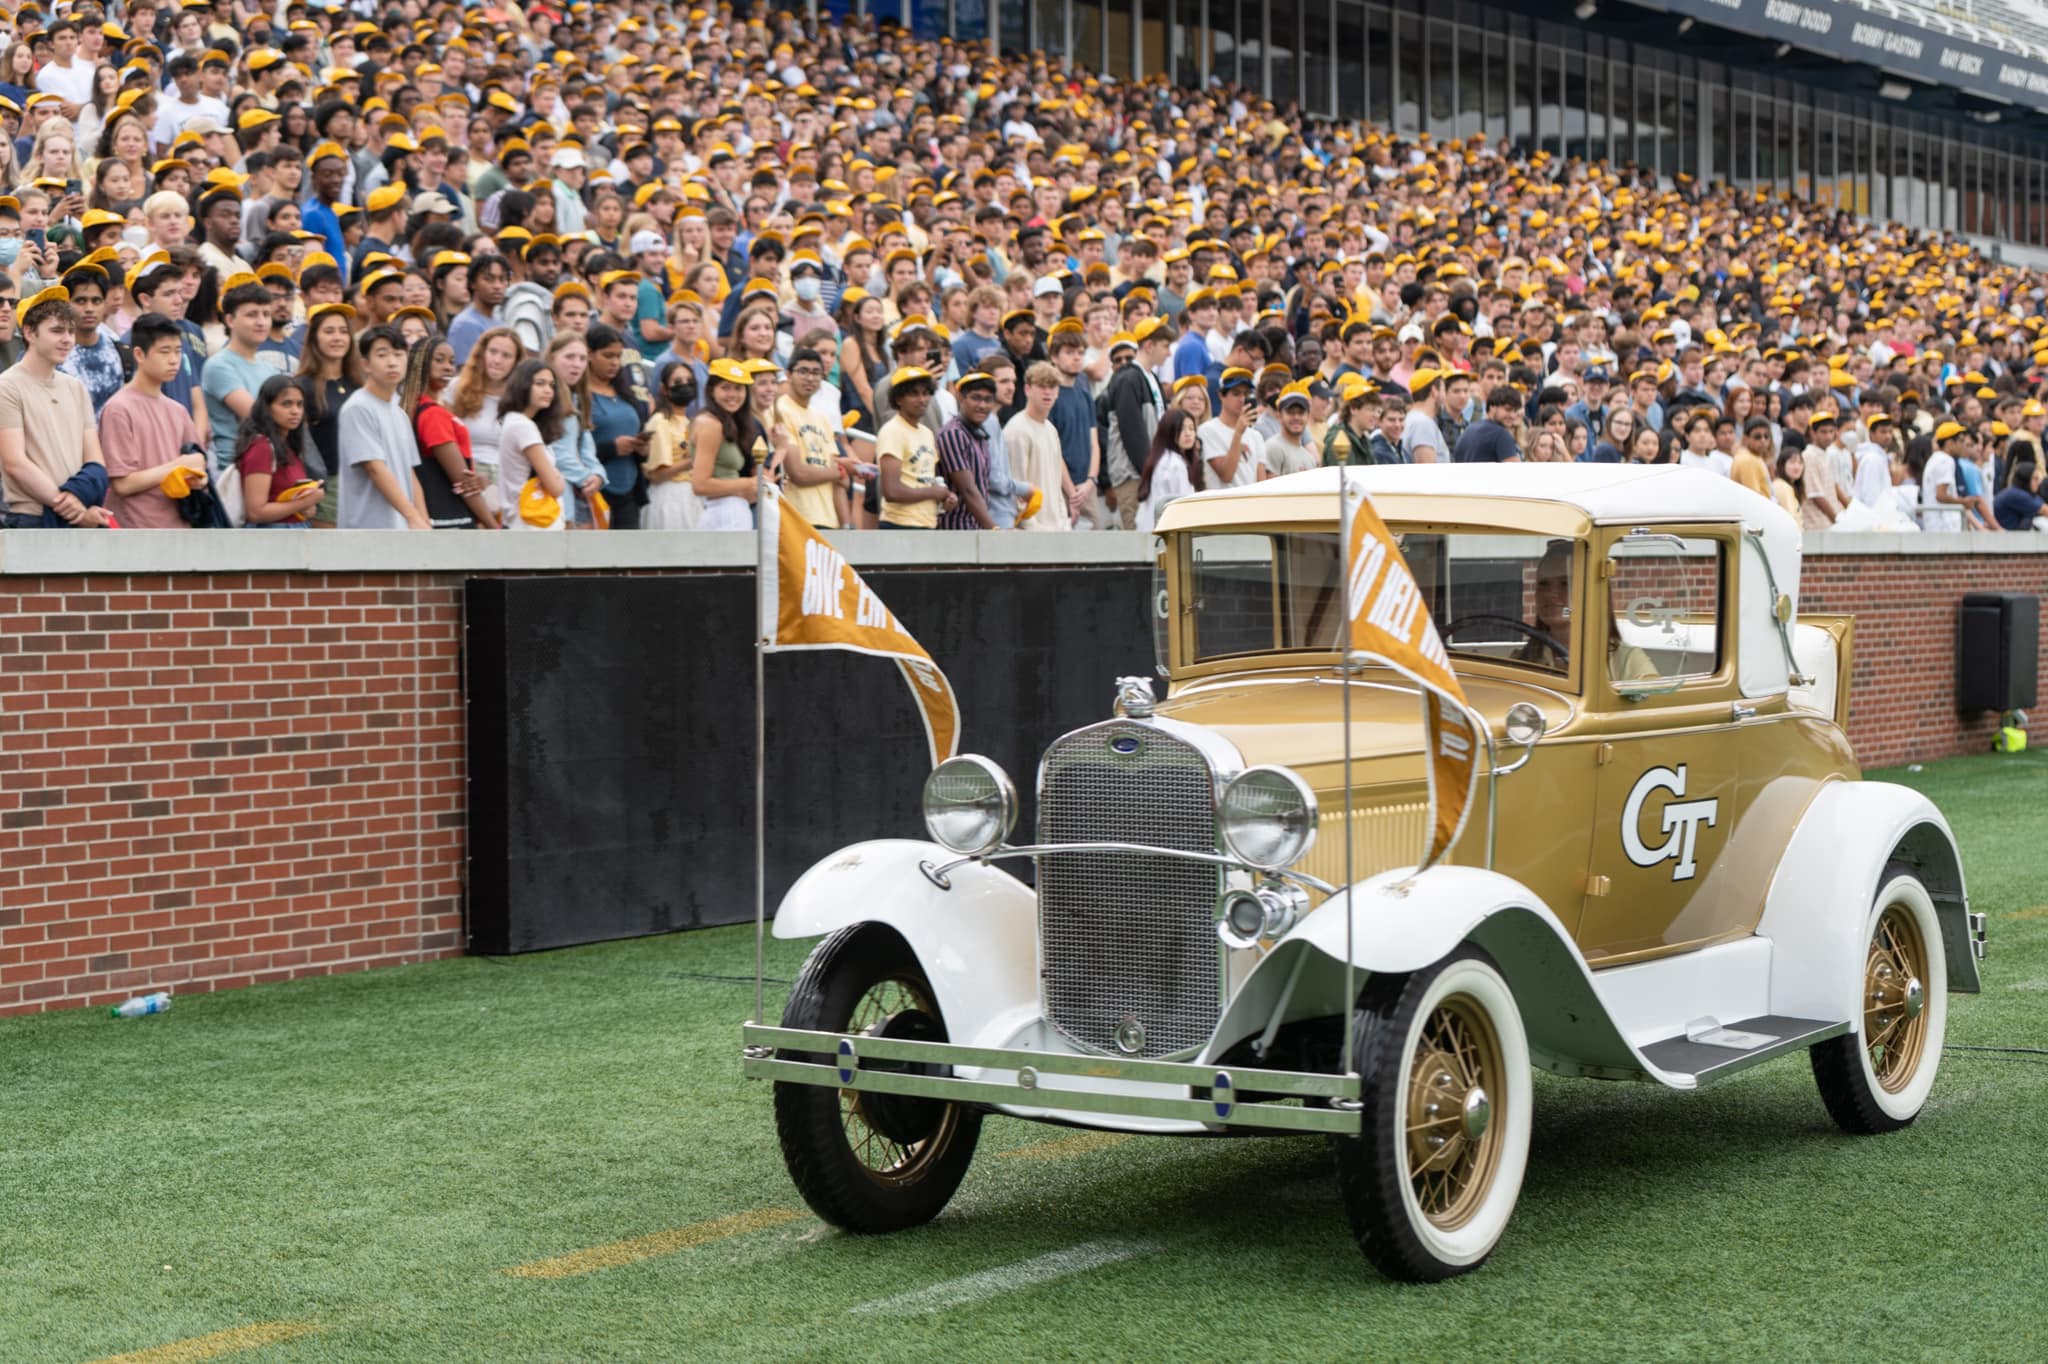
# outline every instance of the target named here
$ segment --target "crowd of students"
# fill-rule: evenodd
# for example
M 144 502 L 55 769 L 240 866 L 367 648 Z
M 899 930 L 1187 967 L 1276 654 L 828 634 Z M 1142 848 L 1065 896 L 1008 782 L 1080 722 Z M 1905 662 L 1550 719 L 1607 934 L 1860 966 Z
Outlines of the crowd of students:
M 1305 116 L 1236 89 L 1119 81 L 861 20 L 810 27 L 794 15 L 654 4 L 420 5 L 361 17 L 336 6 L 113 0 L 0 15 L 0 397 L 0 473 L 8 528 L 747 529 L 763 472 L 819 526 L 961 529 L 1144 528 L 1173 497 L 1333 463 L 1532 460 L 1690 464 L 1735 478 L 1816 529 L 2029 530 L 2041 516 L 2045 277 L 1949 241 L 1761 192 Z

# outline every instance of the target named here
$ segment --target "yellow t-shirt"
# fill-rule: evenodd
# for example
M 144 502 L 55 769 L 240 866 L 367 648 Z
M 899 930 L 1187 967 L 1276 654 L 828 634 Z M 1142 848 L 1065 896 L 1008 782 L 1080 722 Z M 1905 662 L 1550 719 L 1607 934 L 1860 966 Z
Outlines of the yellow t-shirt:
M 906 422 L 900 415 L 892 415 L 877 436 L 877 461 L 893 455 L 901 462 L 900 481 L 908 488 L 934 487 L 940 484 L 935 438 L 926 427 Z M 940 504 L 936 499 L 902 503 L 885 501 L 880 519 L 886 525 L 910 528 L 936 528 Z
M 670 466 L 686 462 L 690 456 L 687 417 L 661 413 L 649 419 L 643 431 L 646 450 L 642 460 L 643 470 L 650 478 Z M 686 470 L 677 476 L 687 483 L 689 475 Z
M 774 408 L 775 426 L 791 433 L 796 445 L 796 455 L 807 467 L 830 469 L 835 465 L 837 452 L 833 439 L 817 416 L 791 396 L 784 394 L 777 398 Z M 834 481 L 802 485 L 790 479 L 784 492 L 787 501 L 815 528 L 837 528 L 839 524 Z

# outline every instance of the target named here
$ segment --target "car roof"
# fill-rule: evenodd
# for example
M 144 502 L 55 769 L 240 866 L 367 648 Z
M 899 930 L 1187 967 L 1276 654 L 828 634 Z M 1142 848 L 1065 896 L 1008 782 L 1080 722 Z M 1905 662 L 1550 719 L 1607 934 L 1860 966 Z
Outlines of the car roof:
M 1351 471 L 1370 496 L 1475 496 L 1552 503 L 1573 507 L 1595 522 L 1636 518 L 1710 520 L 1734 519 L 1760 529 L 1759 512 L 1774 505 L 1725 477 L 1702 470 L 1670 465 L 1517 462 L 1503 465 L 1460 463 L 1362 466 Z M 1199 504 L 1230 499 L 1326 495 L 1335 500 L 1338 470 L 1324 467 L 1240 487 L 1203 492 L 1176 500 L 1189 524 L 1200 521 Z
M 1473 511 L 1490 513 L 1486 519 L 1544 533 L 1574 533 L 1588 522 L 1735 522 L 1758 534 L 1777 590 L 1797 600 L 1802 538 L 1800 525 L 1771 501 L 1715 473 L 1673 465 L 1514 462 L 1359 466 L 1348 469 L 1389 520 L 1403 519 L 1404 506 L 1438 515 L 1449 500 L 1469 500 Z M 1305 521 L 1327 524 L 1335 518 L 1339 469 L 1312 469 L 1244 486 L 1191 494 L 1175 499 L 1160 516 L 1161 532 Z M 1526 514 L 1511 504 L 1526 504 Z

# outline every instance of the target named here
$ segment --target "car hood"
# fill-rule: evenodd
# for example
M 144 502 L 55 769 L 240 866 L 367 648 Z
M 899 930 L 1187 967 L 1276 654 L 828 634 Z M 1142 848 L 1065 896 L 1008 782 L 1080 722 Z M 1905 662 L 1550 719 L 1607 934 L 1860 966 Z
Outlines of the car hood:
M 1248 765 L 1269 764 L 1299 769 L 1319 768 L 1342 760 L 1344 690 L 1334 670 L 1278 670 L 1189 683 L 1157 705 L 1157 715 L 1208 728 L 1235 745 Z M 1386 668 L 1367 668 L 1351 684 L 1352 759 L 1415 757 L 1419 776 L 1424 727 L 1416 686 Z M 1541 687 L 1490 678 L 1461 678 L 1467 699 L 1498 735 L 1507 709 L 1517 701 L 1531 701 L 1544 711 L 1547 729 L 1556 729 L 1572 717 L 1571 699 Z

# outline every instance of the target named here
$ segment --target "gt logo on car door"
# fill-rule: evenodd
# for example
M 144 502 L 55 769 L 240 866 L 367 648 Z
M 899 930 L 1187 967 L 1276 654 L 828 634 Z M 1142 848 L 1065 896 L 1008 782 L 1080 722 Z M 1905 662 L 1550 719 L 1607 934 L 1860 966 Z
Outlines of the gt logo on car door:
M 1621 835 L 1625 853 L 1636 866 L 1647 868 L 1667 860 L 1676 860 L 1672 880 L 1690 880 L 1696 873 L 1695 853 L 1701 825 L 1716 826 L 1719 803 L 1718 799 L 1668 801 L 1661 810 L 1661 832 L 1666 836 L 1663 843 L 1653 847 L 1643 841 L 1641 823 L 1644 807 L 1652 793 L 1662 790 L 1682 799 L 1686 791 L 1687 765 L 1681 764 L 1675 768 L 1657 767 L 1642 773 L 1633 786 L 1623 807 Z

